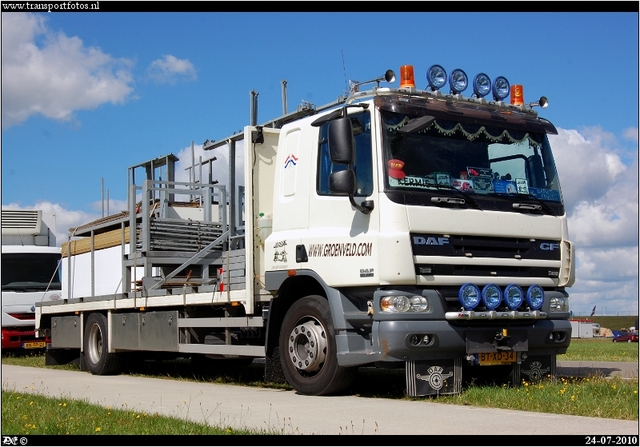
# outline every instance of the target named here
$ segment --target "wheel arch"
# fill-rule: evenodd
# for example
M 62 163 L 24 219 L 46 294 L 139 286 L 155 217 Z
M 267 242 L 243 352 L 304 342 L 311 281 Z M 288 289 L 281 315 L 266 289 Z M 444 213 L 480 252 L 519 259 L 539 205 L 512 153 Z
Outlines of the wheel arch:
M 266 354 L 270 356 L 277 345 L 284 316 L 291 305 L 300 299 L 310 295 L 320 295 L 329 301 L 334 327 L 338 330 L 345 328 L 346 324 L 342 307 L 341 295 L 339 291 L 327 285 L 318 274 L 311 270 L 298 270 L 295 275 L 289 276 L 287 272 L 268 272 L 266 276 L 268 289 L 278 291 L 270 306 L 266 337 Z

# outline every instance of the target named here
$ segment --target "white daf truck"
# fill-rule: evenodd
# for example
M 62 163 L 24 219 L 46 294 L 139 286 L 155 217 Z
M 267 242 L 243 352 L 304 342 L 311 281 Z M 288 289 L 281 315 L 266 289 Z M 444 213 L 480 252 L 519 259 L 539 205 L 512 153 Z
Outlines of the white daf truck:
M 42 349 L 46 348 L 46 339 L 35 337 L 35 302 L 61 299 L 60 269 L 61 253 L 54 234 L 51 230 L 53 223 L 52 216 L 44 215 L 42 210 L 1 209 L 2 226 L 2 261 L 1 265 L 2 301 L 2 350 Z
M 245 361 L 265 357 L 265 381 L 285 380 L 301 394 L 324 395 L 347 391 L 360 367 L 405 368 L 407 396 L 458 394 L 469 378 L 490 375 L 515 385 L 556 375 L 556 355 L 565 353 L 572 337 L 567 289 L 574 281 L 574 257 L 558 176 L 547 135 L 558 131 L 533 108 L 547 106 L 546 98 L 525 104 L 522 85 L 511 85 L 503 76 L 492 80 L 483 72 L 472 79 L 473 95 L 462 96 L 470 81 L 462 70 L 447 71 L 437 64 L 428 68 L 426 89 L 417 89 L 412 66 L 401 66 L 399 87 L 380 87 L 381 82 L 395 83 L 395 72 L 364 82 L 351 82 L 348 94 L 321 108 L 304 102 L 295 112 L 256 126 L 253 96 L 250 125 L 229 137 L 204 143 L 204 150 L 229 150 L 229 185 L 220 185 L 202 173 L 215 158 L 199 162 L 200 181 L 175 182 L 175 156 L 171 154 L 129 168 L 129 209 L 72 230 L 73 237 L 63 248 L 63 302 L 37 305 L 38 333 L 52 337 L 46 354 L 49 365 L 75 360 L 94 375 L 119 372 L 131 353 L 170 353 L 177 356 Z M 235 176 L 237 144 L 244 156 L 244 176 Z

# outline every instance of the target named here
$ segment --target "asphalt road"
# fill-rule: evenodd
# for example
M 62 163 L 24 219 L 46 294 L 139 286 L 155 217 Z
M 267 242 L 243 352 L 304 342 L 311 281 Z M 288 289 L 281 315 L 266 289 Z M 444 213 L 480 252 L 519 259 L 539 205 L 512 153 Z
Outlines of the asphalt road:
M 628 421 L 442 404 L 432 400 L 410 401 L 406 400 L 347 396 L 320 397 L 298 395 L 294 391 L 127 376 L 94 376 L 86 372 L 2 365 L 2 390 L 38 393 L 63 399 L 83 399 L 102 406 L 176 417 L 213 425 L 269 431 L 276 434 L 359 435 L 505 435 L 543 435 L 638 435 L 638 421 Z M 574 371 L 577 376 L 599 368 L 604 374 L 638 378 L 638 364 L 578 362 L 561 362 L 559 366 L 561 374 Z

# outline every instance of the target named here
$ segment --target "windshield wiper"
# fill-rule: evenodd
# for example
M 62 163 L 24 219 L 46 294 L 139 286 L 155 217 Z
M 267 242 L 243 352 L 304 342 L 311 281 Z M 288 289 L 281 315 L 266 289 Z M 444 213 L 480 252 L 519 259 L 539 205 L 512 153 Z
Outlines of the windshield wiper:
M 472 206 L 477 209 L 481 210 L 482 209 L 476 200 L 474 199 L 468 194 L 458 189 L 453 186 L 444 184 L 429 185 L 433 186 L 437 189 L 441 189 L 455 192 L 463 196 L 465 199 L 458 199 L 450 197 L 432 197 L 430 202 L 437 203 L 457 204 L 462 205 L 468 202 Z
M 520 203 L 516 202 L 511 205 L 515 209 L 522 210 L 545 211 L 551 215 L 556 216 L 555 211 L 547 204 L 543 201 L 537 197 L 531 194 L 527 194 L 522 196 L 535 201 L 539 204 L 537 205 L 526 203 Z

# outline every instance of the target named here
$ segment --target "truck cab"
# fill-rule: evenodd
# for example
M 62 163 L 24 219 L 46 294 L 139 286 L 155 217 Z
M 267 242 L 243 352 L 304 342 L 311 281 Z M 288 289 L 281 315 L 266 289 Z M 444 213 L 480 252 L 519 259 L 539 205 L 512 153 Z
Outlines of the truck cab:
M 418 394 L 453 393 L 460 387 L 461 371 L 487 365 L 511 367 L 512 380 L 519 381 L 521 375 L 555 374 L 555 355 L 565 353 L 571 339 L 567 288 L 574 282 L 573 246 L 570 242 L 558 176 L 547 135 L 557 133 L 556 128 L 526 105 L 503 103 L 504 95 L 491 101 L 477 95 L 465 99 L 454 87 L 449 95 L 437 89 L 418 91 L 410 79 L 401 89 L 376 88 L 373 92 L 354 92 L 341 109 L 287 124 L 281 129 L 277 157 L 272 211 L 272 232 L 264 243 L 267 290 L 291 290 L 296 283 L 329 300 L 335 333 L 338 365 L 346 367 L 367 363 L 406 366 L 409 389 Z M 289 380 L 314 374 L 319 365 L 300 346 L 318 342 L 320 337 L 298 337 L 295 333 L 301 324 L 284 324 L 282 329 L 298 340 L 289 352 L 301 352 L 282 357 Z M 431 375 L 452 380 L 424 380 Z M 300 356 L 312 364 L 301 367 Z
M 61 256 L 60 248 L 56 246 L 56 240 L 51 230 L 52 223 L 43 216 L 42 210 L 18 210 L 2 209 L 2 350 L 42 349 L 46 347 L 46 338 L 35 336 L 35 303 L 60 300 L 61 292 L 61 277 L 59 267 Z

